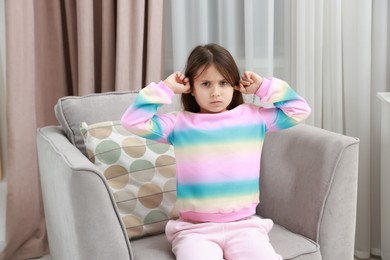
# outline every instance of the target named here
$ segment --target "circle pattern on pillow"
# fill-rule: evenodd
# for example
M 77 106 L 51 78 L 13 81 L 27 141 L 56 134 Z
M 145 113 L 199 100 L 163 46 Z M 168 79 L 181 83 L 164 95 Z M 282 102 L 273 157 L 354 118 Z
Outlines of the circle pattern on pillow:
M 108 182 L 110 187 L 117 189 L 124 189 L 129 180 L 129 177 L 127 169 L 120 165 L 111 165 L 106 168 L 103 173 L 106 178 Z
M 146 147 L 144 142 L 137 137 L 129 137 L 125 139 L 124 139 L 122 143 L 123 151 L 133 158 L 138 158 L 142 157 L 145 153 L 146 151 Z
M 104 140 L 97 145 L 95 149 L 95 156 L 98 160 L 107 165 L 115 163 L 119 158 L 121 154 L 121 150 L 119 145 L 115 142 L 110 140 Z
M 176 198 L 176 163 L 172 146 L 145 139 L 132 134 L 122 127 L 120 121 L 108 121 L 89 125 L 82 123 L 81 128 L 85 143 L 88 157 L 102 172 L 112 193 L 120 215 L 130 240 L 145 236 L 164 232 L 167 221 L 179 217 L 174 206 Z

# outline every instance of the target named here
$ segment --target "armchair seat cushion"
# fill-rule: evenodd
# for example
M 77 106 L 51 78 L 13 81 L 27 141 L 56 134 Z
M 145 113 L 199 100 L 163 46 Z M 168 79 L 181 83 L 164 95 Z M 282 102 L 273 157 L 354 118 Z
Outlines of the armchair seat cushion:
M 319 245 L 313 241 L 303 236 L 294 233 L 274 223 L 274 226 L 269 234 L 271 242 L 274 246 L 275 250 L 286 260 L 290 259 L 303 260 L 309 260 L 322 259 L 320 254 Z M 171 252 L 171 245 L 167 240 L 165 234 L 161 234 L 155 236 L 138 239 L 131 242 L 134 255 L 134 259 L 141 260 L 152 260 L 156 259 L 163 260 L 175 260 L 174 256 Z
M 269 234 L 270 240 L 274 247 L 274 248 L 285 260 L 290 259 L 300 259 L 298 260 L 308 259 L 312 260 L 317 259 L 322 259 L 319 245 L 312 240 L 299 234 L 294 233 L 275 223 L 272 229 Z

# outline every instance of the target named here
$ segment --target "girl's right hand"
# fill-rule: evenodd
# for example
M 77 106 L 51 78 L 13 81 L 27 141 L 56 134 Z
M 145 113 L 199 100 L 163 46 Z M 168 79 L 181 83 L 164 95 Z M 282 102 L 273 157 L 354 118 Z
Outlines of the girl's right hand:
M 165 84 L 176 94 L 190 93 L 191 92 L 189 80 L 183 73 L 179 72 L 174 72 L 174 73 L 167 77 L 164 81 Z

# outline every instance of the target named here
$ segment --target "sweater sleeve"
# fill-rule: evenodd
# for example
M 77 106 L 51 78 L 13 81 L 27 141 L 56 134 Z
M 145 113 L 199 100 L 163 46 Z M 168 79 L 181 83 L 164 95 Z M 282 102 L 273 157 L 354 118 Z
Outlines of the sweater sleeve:
M 261 111 L 266 122 L 267 127 L 267 131 L 272 131 L 289 128 L 305 120 L 311 114 L 311 110 L 305 99 L 301 97 L 285 82 L 276 78 L 264 78 L 260 88 L 256 93 L 262 103 L 266 105 L 273 105 L 273 108 L 262 108 Z
M 164 143 L 169 143 L 168 137 L 172 131 L 176 117 L 176 114 L 171 114 L 157 115 L 157 109 L 164 104 L 171 104 L 174 92 L 161 81 L 157 84 L 155 83 L 151 83 L 140 91 L 134 103 L 128 107 L 121 119 L 122 125 L 131 132 L 142 137 Z

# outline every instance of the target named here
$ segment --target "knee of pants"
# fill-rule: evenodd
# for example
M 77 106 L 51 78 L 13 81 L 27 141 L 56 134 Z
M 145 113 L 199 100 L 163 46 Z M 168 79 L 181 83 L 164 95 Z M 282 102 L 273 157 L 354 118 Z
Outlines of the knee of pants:
M 193 236 L 189 237 L 183 237 L 179 236 L 175 238 L 172 242 L 172 250 L 175 255 L 177 260 L 200 260 L 198 259 L 207 260 L 223 260 L 223 251 L 221 247 L 215 242 L 203 239 L 194 234 Z
M 277 260 L 282 259 L 275 251 L 269 240 L 267 232 L 262 228 L 248 228 L 241 231 L 231 232 L 228 237 L 226 243 L 224 250 L 226 260 L 235 259 L 246 260 L 250 259 L 263 260 Z

